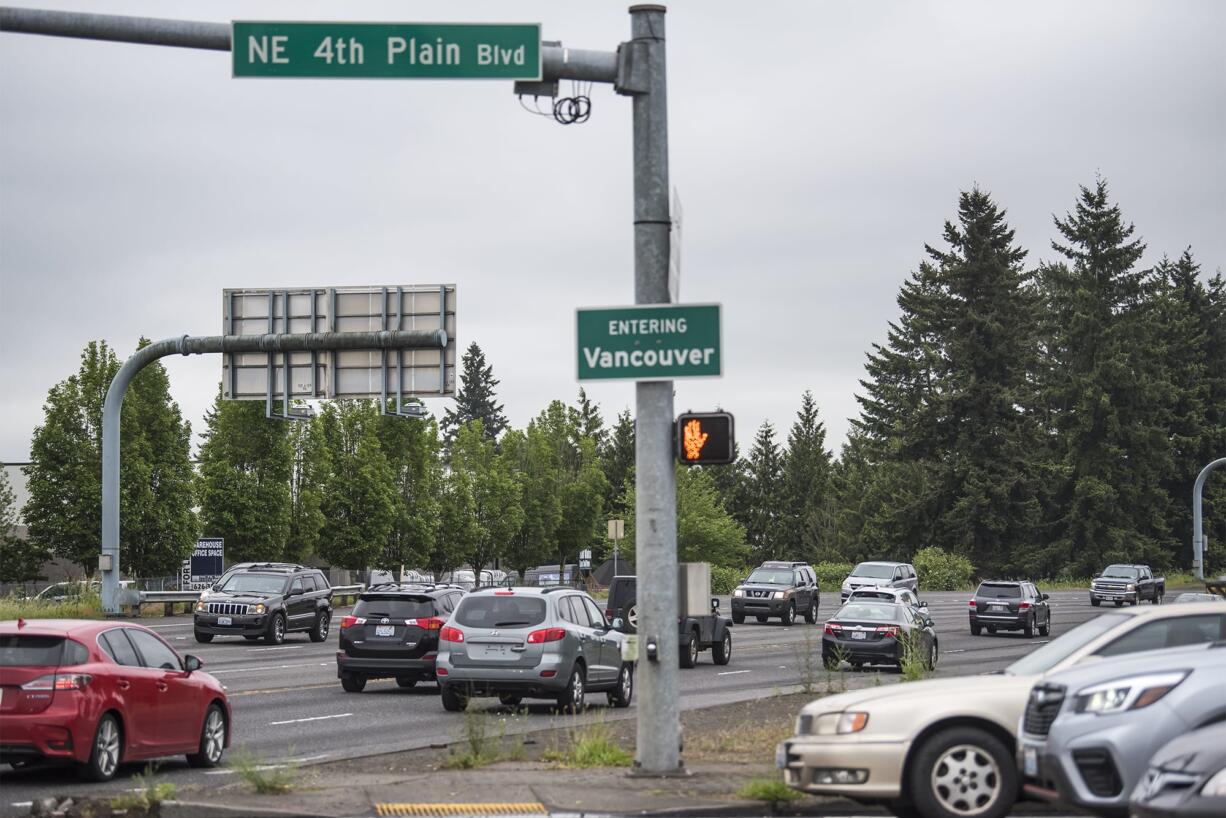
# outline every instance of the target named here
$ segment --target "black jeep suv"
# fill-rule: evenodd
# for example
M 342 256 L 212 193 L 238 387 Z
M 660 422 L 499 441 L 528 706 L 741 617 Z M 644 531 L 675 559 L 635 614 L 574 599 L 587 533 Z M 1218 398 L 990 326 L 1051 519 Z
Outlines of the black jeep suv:
M 819 583 L 811 566 L 803 562 L 767 561 L 754 570 L 746 580 L 733 591 L 731 602 L 733 623 L 740 624 L 744 622 L 746 615 L 752 615 L 760 622 L 764 622 L 770 617 L 779 617 L 784 625 L 792 626 L 798 613 L 802 615 L 809 624 L 817 623 L 819 603 Z
M 339 640 L 340 650 L 336 653 L 338 677 L 345 692 L 362 692 L 368 678 L 394 677 L 401 688 L 413 687 L 418 681 L 435 679 L 435 665 L 440 631 L 464 593 L 463 589 L 451 585 L 385 583 L 371 586 L 360 595 L 352 614 L 342 617 Z
M 322 642 L 327 638 L 332 612 L 332 590 L 322 571 L 296 564 L 280 563 L 242 563 L 229 569 L 215 585 L 202 593 L 194 608 L 194 630 L 196 641 L 204 643 L 211 642 L 215 636 L 243 636 L 249 640 L 265 639 L 270 644 L 280 644 L 290 631 L 308 631 L 313 642 Z

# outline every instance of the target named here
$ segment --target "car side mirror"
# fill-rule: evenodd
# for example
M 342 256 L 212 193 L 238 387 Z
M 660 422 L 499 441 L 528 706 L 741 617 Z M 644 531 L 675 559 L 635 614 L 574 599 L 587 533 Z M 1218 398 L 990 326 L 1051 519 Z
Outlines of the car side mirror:
M 711 598 L 711 606 L 712 610 L 718 610 L 720 607 L 720 600 L 717 598 Z
M 610 629 L 621 631 L 624 627 L 624 620 L 620 617 L 615 617 L 610 624 Z
M 929 606 L 927 602 L 925 601 L 920 601 L 918 605 L 918 607 L 922 609 L 927 610 Z
M 1041 593 L 1040 595 L 1040 599 L 1044 601 L 1048 601 L 1050 597 L 1047 593 Z
M 184 656 L 184 672 L 191 673 L 198 670 L 203 667 L 203 663 L 197 656 L 191 655 Z

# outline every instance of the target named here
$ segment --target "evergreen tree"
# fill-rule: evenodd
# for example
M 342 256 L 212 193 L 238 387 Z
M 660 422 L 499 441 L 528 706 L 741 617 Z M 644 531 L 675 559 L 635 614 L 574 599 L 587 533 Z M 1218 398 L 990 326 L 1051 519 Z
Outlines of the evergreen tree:
M 0 463 L 0 582 L 22 582 L 35 579 L 41 579 L 40 571 L 43 564 L 50 559 L 50 552 L 16 536 L 16 530 L 18 516 L 15 498 L 6 472 Z
M 421 420 L 381 415 L 377 425 L 381 448 L 387 457 L 392 473 L 396 495 L 395 516 L 387 548 L 376 566 L 398 573 L 401 569 L 425 564 L 438 532 L 440 514 L 438 483 L 442 476 L 441 449 L 437 424 L 432 420 Z
M 595 444 L 598 456 L 602 456 L 608 439 L 608 432 L 605 428 L 599 407 L 589 399 L 584 389 L 580 387 L 577 405 L 574 410 L 576 415 L 575 420 L 578 436 L 591 438 Z
M 831 454 L 825 447 L 825 426 L 820 420 L 816 403 L 811 392 L 807 390 L 802 395 L 801 407 L 789 433 L 787 451 L 783 458 L 782 471 L 783 517 L 781 524 L 783 538 L 789 553 L 795 558 L 813 559 L 821 543 L 820 535 L 825 526 L 828 507 L 831 464 Z
M 1158 542 L 1168 541 L 1160 479 L 1172 470 L 1164 418 L 1166 397 L 1159 367 L 1163 356 L 1151 347 L 1158 340 L 1147 317 L 1145 272 L 1136 268 L 1145 246 L 1132 238 L 1134 227 L 1125 223 L 1118 207 L 1109 203 L 1106 183 L 1101 178 L 1093 188 L 1082 188 L 1074 212 L 1054 222 L 1065 243 L 1053 242 L 1053 247 L 1066 261 L 1043 266 L 1039 272 L 1050 324 L 1045 334 L 1049 359 L 1044 372 L 1044 395 L 1058 442 L 1059 481 L 1050 518 L 1052 550 L 1047 564 L 1060 564 L 1076 575 L 1085 575 L 1111 561 L 1148 562 L 1160 567 L 1169 564 L 1172 554 Z
M 746 509 L 747 519 L 744 523 L 748 541 L 753 550 L 755 559 L 761 560 L 788 557 L 791 545 L 785 540 L 783 495 L 782 454 L 775 440 L 775 430 L 768 420 L 758 430 L 749 457 L 746 473 Z
M 289 440 L 292 456 L 292 468 L 289 482 L 290 504 L 290 520 L 285 559 L 299 563 L 317 552 L 324 524 L 323 503 L 324 488 L 330 472 L 330 465 L 321 423 L 317 418 L 309 421 L 294 421 L 289 428 Z
M 619 413 L 608 442 L 601 454 L 602 467 L 609 485 L 605 506 L 607 516 L 614 518 L 624 515 L 625 509 L 622 503 L 627 485 L 632 485 L 636 458 L 635 451 L 635 423 L 628 409 Z
M 260 402 L 223 400 L 219 389 L 213 408 L 205 416 L 206 430 L 201 448 L 197 488 L 200 504 L 201 526 L 205 536 L 223 538 L 228 563 L 284 559 L 287 553 L 292 519 L 291 480 L 293 465 L 289 423 L 266 418 L 264 405 Z
M 483 351 L 474 341 L 469 346 L 462 359 L 461 384 L 456 396 L 456 408 L 447 409 L 441 427 L 448 445 L 453 441 L 460 427 L 473 420 L 481 420 L 484 433 L 488 440 L 495 441 L 509 425 L 503 410 L 503 405 L 496 402 L 495 387 L 501 382 L 492 376 L 492 365 L 487 364 Z
M 380 413 L 374 401 L 335 401 L 325 406 L 321 419 L 324 440 L 328 449 L 331 470 L 324 487 L 322 509 L 325 520 L 318 553 L 331 564 L 348 570 L 364 571 L 383 562 L 396 518 L 397 497 L 394 473 L 380 444 L 376 429 Z

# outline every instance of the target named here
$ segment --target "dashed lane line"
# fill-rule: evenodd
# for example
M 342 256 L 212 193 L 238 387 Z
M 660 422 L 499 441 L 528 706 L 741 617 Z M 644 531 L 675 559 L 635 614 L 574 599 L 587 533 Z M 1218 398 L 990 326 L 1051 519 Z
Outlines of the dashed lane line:
M 311 662 L 309 663 L 286 664 L 273 666 L 265 666 L 250 668 L 235 668 L 207 671 L 212 675 L 232 674 L 258 672 L 294 668 L 318 666 L 328 666 L 334 663 L 326 662 Z
M 744 670 L 740 670 L 719 672 L 717 675 L 720 676 L 733 675 L 747 673 L 751 673 L 753 670 L 746 669 Z
M 321 716 L 307 717 L 290 720 L 279 721 L 268 723 L 268 726 L 277 726 L 289 724 L 302 723 L 341 718 L 353 716 L 353 713 L 345 713 L 341 714 L 337 714 Z

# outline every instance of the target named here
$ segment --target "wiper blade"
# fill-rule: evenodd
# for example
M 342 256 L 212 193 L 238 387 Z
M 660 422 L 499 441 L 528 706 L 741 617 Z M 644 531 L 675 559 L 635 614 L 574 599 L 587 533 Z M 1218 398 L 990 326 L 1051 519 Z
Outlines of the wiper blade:
M 522 626 L 530 624 L 528 621 L 519 621 L 514 620 L 508 621 L 496 622 L 493 627 L 501 627 Z

